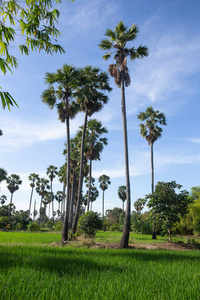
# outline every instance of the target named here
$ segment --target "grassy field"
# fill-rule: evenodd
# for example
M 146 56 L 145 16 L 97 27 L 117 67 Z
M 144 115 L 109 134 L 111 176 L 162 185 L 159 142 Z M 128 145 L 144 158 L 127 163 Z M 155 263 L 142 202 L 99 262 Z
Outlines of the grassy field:
M 176 299 L 200 299 L 200 250 L 184 251 L 155 250 L 117 249 L 97 249 L 75 248 L 70 246 L 60 247 L 52 247 L 48 245 L 60 240 L 60 234 L 44 233 L 0 232 L 0 299 L 24 299 L 49 299 L 74 299 L 72 300 L 87 299 L 120 299 Z M 108 233 L 98 232 L 96 239 L 103 242 L 111 241 L 111 236 L 113 243 L 119 239 L 118 233 Z M 148 236 L 132 235 L 133 240 L 146 241 L 151 238 Z M 167 239 L 161 238 L 161 242 Z

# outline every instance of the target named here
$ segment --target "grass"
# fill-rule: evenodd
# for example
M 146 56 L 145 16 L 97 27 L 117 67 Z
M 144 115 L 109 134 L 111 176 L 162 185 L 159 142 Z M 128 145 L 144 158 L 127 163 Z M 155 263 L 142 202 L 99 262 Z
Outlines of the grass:
M 96 249 L 74 248 L 69 246 L 61 247 L 50 247 L 49 244 L 60 240 L 60 234 L 46 233 L 6 232 L 0 232 L 0 298 L 5 300 L 10 299 L 20 300 L 33 299 L 45 300 L 70 299 L 76 300 L 99 299 L 103 300 L 140 299 L 156 299 L 169 300 L 200 299 L 199 293 L 200 279 L 200 250 L 181 251 L 153 250 L 155 251 L 128 249 Z M 115 242 L 122 234 L 114 232 L 110 233 L 98 232 L 96 240 L 107 242 L 105 240 Z M 142 236 L 136 235 L 132 235 L 133 241 L 139 240 L 141 244 Z M 144 236 L 144 241 L 148 241 L 149 236 Z M 167 238 L 161 238 L 161 242 Z

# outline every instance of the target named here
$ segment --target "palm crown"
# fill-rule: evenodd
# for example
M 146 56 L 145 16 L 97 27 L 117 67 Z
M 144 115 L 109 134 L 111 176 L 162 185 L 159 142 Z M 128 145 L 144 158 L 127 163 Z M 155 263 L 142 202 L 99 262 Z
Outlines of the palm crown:
M 147 108 L 145 112 L 141 112 L 138 116 L 138 119 L 143 122 L 145 122 L 140 124 L 140 133 L 147 141 L 149 145 L 153 144 L 157 139 L 161 137 L 162 130 L 163 129 L 156 124 L 167 125 L 166 120 L 166 118 L 164 114 L 159 112 L 158 110 L 154 111 L 153 107 L 151 106 Z

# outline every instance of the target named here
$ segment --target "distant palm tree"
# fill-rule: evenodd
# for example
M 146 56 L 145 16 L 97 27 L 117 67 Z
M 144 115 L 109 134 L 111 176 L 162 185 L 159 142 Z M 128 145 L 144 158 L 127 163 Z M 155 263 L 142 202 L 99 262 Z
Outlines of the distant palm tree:
M 58 173 L 57 168 L 58 170 L 58 168 L 52 165 L 50 165 L 47 169 L 46 175 L 47 174 L 49 177 L 50 181 L 51 197 L 52 195 L 51 201 L 52 205 L 52 209 L 53 223 L 54 221 L 54 214 L 53 216 L 54 208 L 54 203 L 53 199 L 54 200 L 52 188 L 52 184 L 53 180 L 56 176 Z
M 87 194 L 86 192 L 87 198 L 87 211 L 89 211 L 90 197 L 89 195 L 91 190 L 91 187 L 94 187 L 95 182 L 95 178 L 94 178 L 91 176 L 87 176 L 84 181 L 86 185 L 87 189 Z
M 58 172 L 58 176 L 59 180 L 63 185 L 63 199 L 61 205 L 61 216 L 63 215 L 65 204 L 66 187 L 67 181 L 66 175 L 67 173 L 67 167 L 66 162 L 65 164 L 61 166 Z M 63 222 L 63 218 L 62 216 L 62 220 Z
M 76 207 L 75 216 L 73 221 L 72 228 L 73 233 L 77 232 L 76 231 L 79 213 L 79 210 L 81 199 L 82 194 L 83 176 L 84 148 L 85 144 L 85 139 L 86 129 L 88 117 L 92 116 L 93 113 L 100 111 L 103 107 L 108 101 L 108 96 L 104 93 L 112 90 L 109 84 L 109 80 L 107 72 L 102 72 L 99 68 L 90 66 L 86 66 L 86 67 L 82 69 L 82 83 L 77 94 L 77 101 L 80 106 L 80 110 L 84 112 L 85 114 L 83 129 L 82 134 L 81 150 L 80 165 L 80 169 L 79 182 L 77 203 Z
M 58 203 L 58 209 L 60 212 L 60 203 L 62 202 L 63 198 L 63 192 L 61 191 L 57 191 L 56 195 L 55 193 L 55 198 Z
M 122 203 L 122 208 L 124 212 L 124 203 L 126 200 L 127 195 L 126 192 L 126 186 L 119 186 L 118 191 L 118 195 L 120 199 L 121 199 L 123 204 Z
M 21 180 L 19 175 L 13 174 L 10 175 L 10 176 L 6 178 L 6 182 L 8 183 L 7 187 L 11 194 L 10 204 L 9 217 L 11 216 L 11 208 L 13 197 L 13 193 L 19 189 L 19 185 L 23 184 L 22 183 L 22 180 Z
M 34 173 L 31 173 L 28 178 L 31 182 L 30 184 L 31 188 L 31 193 L 29 207 L 29 218 L 30 216 L 31 206 L 33 194 L 33 191 L 35 187 L 35 182 L 39 179 L 39 175 Z
M 108 185 L 110 185 L 111 184 L 110 177 L 104 174 L 100 176 L 98 180 L 100 184 L 100 188 L 101 188 L 103 192 L 102 201 L 102 211 L 103 225 L 103 229 L 105 232 L 104 223 L 104 193 L 107 188 L 108 190 Z
M 65 214 L 62 235 L 62 242 L 68 241 L 68 226 L 69 204 L 69 200 L 70 194 L 69 196 L 70 180 L 70 131 L 69 120 L 74 118 L 79 109 L 79 107 L 75 101 L 73 101 L 73 97 L 80 82 L 79 78 L 80 71 L 73 66 L 67 65 L 65 64 L 62 68 L 58 69 L 56 73 L 46 73 L 45 78 L 45 83 L 49 84 L 49 88 L 42 93 L 42 101 L 48 105 L 52 110 L 56 106 L 58 112 L 59 118 L 62 122 L 66 124 L 67 142 L 67 182 L 66 203 Z M 55 90 L 54 85 L 56 88 Z
M 90 199 L 91 207 L 90 205 L 90 210 L 92 210 L 92 203 L 98 198 L 99 194 L 98 190 L 97 189 L 95 186 L 91 186 Z M 87 192 L 88 194 L 88 191 Z
M 125 159 L 126 181 L 127 202 L 123 234 L 120 243 L 120 247 L 123 248 L 128 247 L 130 228 L 131 201 L 130 192 L 129 164 L 128 153 L 127 123 L 126 116 L 125 91 L 125 85 L 127 88 L 130 84 L 130 78 L 129 71 L 127 65 L 127 56 L 132 60 L 148 56 L 148 49 L 146 46 L 142 46 L 129 48 L 126 47 L 127 42 L 135 40 L 139 31 L 136 25 L 134 24 L 128 29 L 121 20 L 117 25 L 114 30 L 107 29 L 105 36 L 108 37 L 100 42 L 99 47 L 105 51 L 114 51 L 112 52 L 106 52 L 103 57 L 106 61 L 113 53 L 114 55 L 115 64 L 111 64 L 109 67 L 109 72 L 112 77 L 114 77 L 116 85 L 121 88 L 121 99 L 122 115 L 123 125 L 124 145 Z
M 166 118 L 164 114 L 159 112 L 158 110 L 154 111 L 153 107 L 151 106 L 147 108 L 145 112 L 140 112 L 142 113 L 138 114 L 138 119 L 144 123 L 140 123 L 140 133 L 142 137 L 146 139 L 148 143 L 151 147 L 151 180 L 152 194 L 154 191 L 154 174 L 153 153 L 153 146 L 155 141 L 162 136 L 162 128 L 158 126 L 158 124 L 163 125 L 167 125 L 166 120 Z
M 50 187 L 49 182 L 50 181 L 44 178 L 39 178 L 36 183 L 36 189 L 37 193 L 41 196 L 40 207 L 39 211 L 40 213 L 39 220 L 39 224 L 41 221 L 41 215 L 42 203 L 45 196 L 49 191 Z
M 88 205 L 89 207 L 90 191 L 91 186 L 90 181 L 92 174 L 92 161 L 95 160 L 100 160 L 100 153 L 103 151 L 104 145 L 107 145 L 107 138 L 101 136 L 109 132 L 108 131 L 105 126 L 103 127 L 101 122 L 95 119 L 92 119 L 88 121 L 86 132 L 86 139 L 87 149 L 85 155 L 86 157 L 89 161 L 89 175 L 88 194 Z
M 153 146 L 155 141 L 162 136 L 162 128 L 158 126 L 158 124 L 163 125 L 167 125 L 166 121 L 166 117 L 162 112 L 161 114 L 158 110 L 154 111 L 153 107 L 151 106 L 147 108 L 145 112 L 140 112 L 142 113 L 138 114 L 138 119 L 144 123 L 139 124 L 140 128 L 140 133 L 142 137 L 146 139 L 148 143 L 151 147 L 151 183 L 152 195 L 154 192 L 154 171 L 153 150 Z M 156 238 L 155 228 L 153 228 L 152 239 Z
M 3 206 L 4 204 L 7 200 L 7 196 L 6 195 L 2 195 L 0 198 L 1 205 Z

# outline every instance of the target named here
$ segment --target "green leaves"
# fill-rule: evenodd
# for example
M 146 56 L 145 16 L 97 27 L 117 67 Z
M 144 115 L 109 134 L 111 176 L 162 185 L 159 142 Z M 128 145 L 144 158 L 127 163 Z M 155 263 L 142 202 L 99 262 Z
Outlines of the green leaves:
M 11 95 L 7 92 L 1 92 L 0 90 L 0 96 L 2 104 L 3 109 L 5 109 L 6 105 L 9 110 L 10 110 L 10 106 L 14 106 L 14 105 L 18 107 L 17 103 L 15 101 Z

